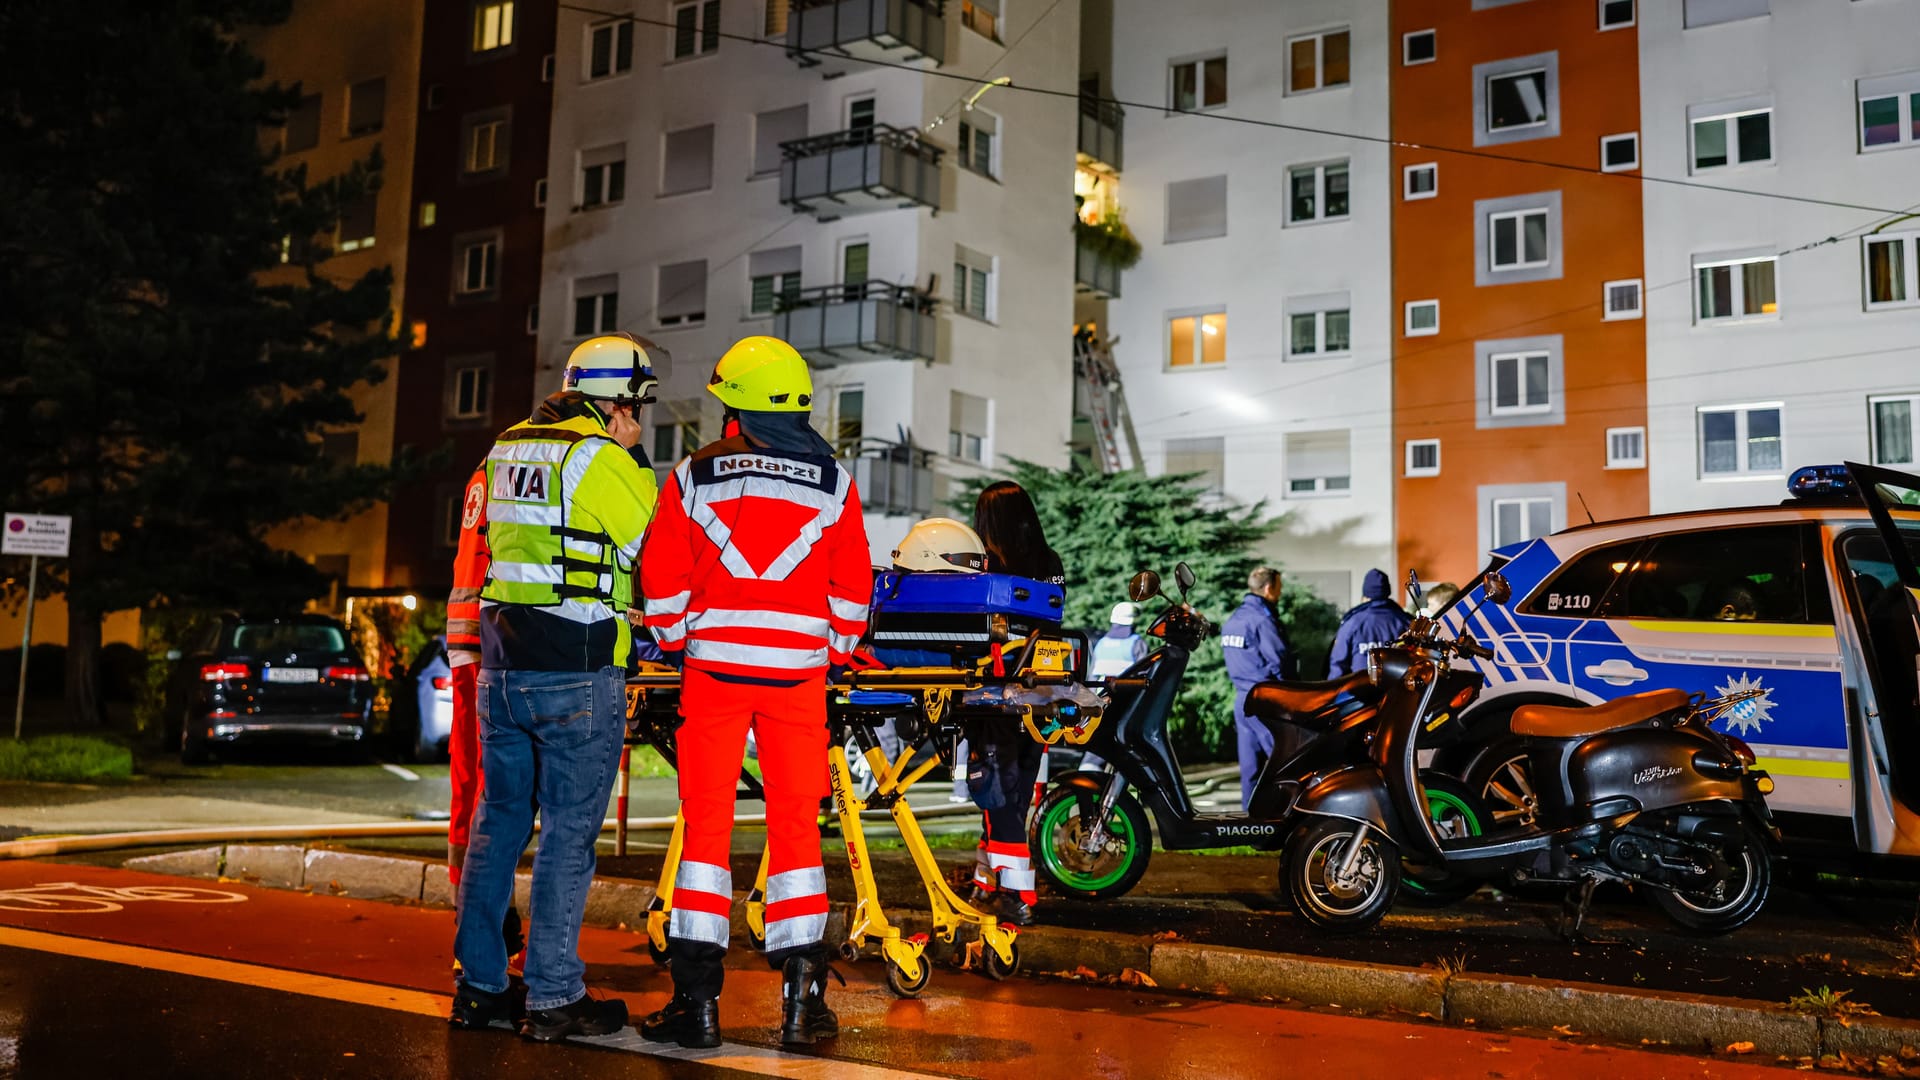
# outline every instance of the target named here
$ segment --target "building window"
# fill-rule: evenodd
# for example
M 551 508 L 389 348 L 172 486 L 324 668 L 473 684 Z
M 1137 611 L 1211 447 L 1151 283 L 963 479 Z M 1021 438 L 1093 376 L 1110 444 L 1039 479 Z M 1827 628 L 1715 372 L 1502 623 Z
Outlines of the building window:
M 1409 201 L 1413 200 L 1433 198 L 1437 196 L 1437 162 L 1406 166 L 1403 172 L 1403 198 Z
M 491 392 L 490 367 L 482 365 L 459 367 L 452 374 L 452 384 L 448 405 L 448 418 L 455 420 L 483 419 L 489 415 L 491 404 Z
M 506 109 L 495 109 L 470 115 L 463 119 L 464 137 L 463 175 L 471 177 L 504 171 L 508 164 L 511 134 L 510 115 Z
M 1857 81 L 1856 88 L 1859 105 L 1859 137 L 1861 151 L 1889 149 L 1920 144 L 1920 71 Z
M 510 0 L 502 2 L 483 2 L 475 4 L 473 14 L 472 53 L 482 53 L 509 46 L 513 43 L 514 21 L 514 3 Z
M 755 177 L 779 174 L 783 160 L 782 143 L 805 138 L 808 132 L 808 108 L 802 104 L 781 109 L 758 113 L 755 118 L 753 172 Z
M 1405 475 L 1409 477 L 1427 477 L 1439 475 L 1441 467 L 1441 443 L 1439 439 L 1425 439 L 1421 440 L 1408 440 L 1405 445 Z
M 861 289 L 869 278 L 870 245 L 863 239 L 843 243 L 841 250 L 841 272 L 840 283 L 846 287 L 846 296 L 848 300 L 856 299 Z
M 525 332 L 530 336 L 537 335 L 539 330 L 540 316 L 539 304 L 536 300 L 528 305 L 525 318 Z
M 763 36 L 770 39 L 782 38 L 786 35 L 792 0 L 767 0 L 763 28 Z
M 836 396 L 833 417 L 834 446 L 838 452 L 845 453 L 857 451 L 864 436 L 864 391 L 861 386 L 841 388 Z
M 954 310 L 984 321 L 991 321 L 997 314 L 995 299 L 996 261 L 993 257 L 962 246 L 955 246 L 954 267 L 953 304 Z
M 1170 244 L 1224 236 L 1227 232 L 1227 176 L 1222 175 L 1170 182 L 1166 186 L 1166 224 L 1164 243 Z
M 444 85 L 436 83 L 428 86 L 425 92 L 425 110 L 432 111 L 440 109 L 444 102 Z
M 556 68 L 556 54 L 548 53 L 543 57 L 541 67 L 541 83 L 552 83 Z
M 966 113 L 960 122 L 958 138 L 959 162 L 962 167 L 986 177 L 995 178 L 999 177 L 999 118 L 979 108 Z
M 1350 78 L 1350 32 L 1345 28 L 1292 38 L 1289 42 L 1289 94 L 1347 85 Z
M 1703 407 L 1698 410 L 1701 477 L 1706 478 L 1779 475 L 1783 470 L 1782 435 L 1782 404 L 1768 404 L 1721 407 Z
M 848 100 L 847 105 L 847 131 L 851 133 L 865 133 L 870 137 L 876 123 L 877 113 L 876 99 L 873 95 L 867 94 Z
M 673 8 L 674 35 L 673 44 L 673 59 L 682 59 L 709 54 L 716 51 L 719 41 L 720 0 L 701 0 L 701 2 L 682 4 Z
M 1408 66 L 1432 62 L 1437 56 L 1437 39 L 1436 30 L 1427 29 L 1403 34 L 1403 64 Z
M 1598 27 L 1603 31 L 1631 27 L 1636 22 L 1634 0 L 1598 0 Z
M 456 288 L 458 293 L 472 295 L 492 292 L 497 286 L 498 264 L 500 243 L 497 235 L 481 238 L 469 239 L 456 245 L 458 252 Z
M 1548 123 L 1547 95 L 1549 78 L 1543 68 L 1499 75 L 1487 78 L 1487 127 L 1490 132 L 1503 132 L 1542 126 Z
M 596 277 L 577 279 L 574 285 L 574 315 L 571 329 L 573 336 L 584 337 L 613 331 L 617 328 L 618 312 L 618 275 L 603 275 Z
M 982 464 L 988 463 L 990 448 L 990 402 L 985 398 L 952 390 L 950 394 L 950 418 L 948 442 L 948 456 Z
M 1734 164 L 1751 164 L 1772 161 L 1771 132 L 1771 108 L 1735 113 L 1692 119 L 1691 126 L 1693 171 L 1697 172 Z
M 656 311 L 656 320 L 661 327 L 679 327 L 701 324 L 705 321 L 707 302 L 707 260 L 695 260 L 681 263 L 661 265 L 658 272 Z
M 1638 150 L 1638 133 L 1603 136 L 1600 142 L 1600 161 L 1602 170 L 1607 172 L 1630 171 L 1639 167 Z
M 1778 311 L 1775 282 L 1776 257 L 1767 256 L 1747 259 L 1695 263 L 1699 322 L 1748 318 L 1774 314 Z
M 418 214 L 418 228 L 432 228 L 437 222 L 437 204 L 431 201 L 420 203 Z
M 1206 313 L 1179 315 L 1169 319 L 1169 368 L 1178 369 L 1223 365 L 1226 358 L 1226 314 L 1222 311 Z
M 963 26 L 996 42 L 1001 41 L 999 32 L 1001 0 L 961 0 L 961 19 Z
M 1545 352 L 1495 354 L 1489 357 L 1491 394 L 1488 411 L 1491 416 L 1522 415 L 1552 411 L 1551 374 L 1550 355 Z
M 1404 332 L 1407 337 L 1437 335 L 1439 330 L 1439 301 L 1435 299 L 1408 302 L 1405 306 Z
M 1603 319 L 1609 321 L 1642 318 L 1642 282 L 1639 278 L 1605 282 L 1603 286 L 1604 314 Z
M 1289 358 L 1308 358 L 1347 353 L 1351 350 L 1351 325 L 1350 294 L 1338 293 L 1287 301 L 1286 307 L 1289 329 L 1288 352 Z
M 1866 307 L 1870 310 L 1891 307 L 1911 306 L 1920 301 L 1920 233 L 1869 235 L 1863 239 Z
M 534 208 L 543 208 L 547 205 L 548 197 L 548 180 L 543 177 L 534 182 Z
M 1507 271 L 1545 267 L 1550 264 L 1548 240 L 1549 211 L 1545 208 L 1489 214 L 1488 218 L 1489 268 L 1493 271 Z
M 626 174 L 625 144 L 618 144 L 581 152 L 581 185 L 578 204 L 583 210 L 624 201 Z
M 1770 9 L 1770 0 L 1683 0 L 1684 28 L 1690 29 L 1749 18 L 1766 16 Z
M 588 30 L 586 79 L 592 80 L 610 77 L 629 71 L 632 65 L 633 21 L 624 19 L 590 25 Z
M 1228 99 L 1227 71 L 1228 57 L 1223 54 L 1219 56 L 1176 63 L 1170 67 L 1170 108 L 1176 112 L 1218 107 L 1226 104 Z
M 1618 427 L 1606 429 L 1606 469 L 1640 469 L 1646 467 L 1645 427 Z
M 385 79 L 380 77 L 353 84 L 348 90 L 348 107 L 346 121 L 346 137 L 352 138 L 380 132 L 383 125 L 385 89 Z
M 1212 437 L 1167 439 L 1165 445 L 1165 476 L 1190 476 L 1205 494 L 1218 495 L 1224 491 L 1225 452 L 1224 437 Z
M 661 195 L 669 195 L 710 189 L 712 184 L 714 125 L 704 126 L 668 133 L 665 137 L 662 173 Z
M 1550 497 L 1524 497 L 1520 498 L 1497 498 L 1492 500 L 1493 546 L 1497 549 L 1549 535 L 1552 531 L 1554 500 Z
M 319 93 L 302 96 L 299 103 L 289 114 L 283 130 L 282 151 L 286 153 L 300 152 L 314 148 L 319 142 L 322 97 Z
M 335 251 L 340 254 L 374 247 L 376 240 L 376 216 L 377 196 L 370 194 L 343 208 L 337 227 Z
M 1289 223 L 1345 219 L 1349 212 L 1349 162 L 1343 161 L 1299 166 L 1289 168 Z
M 1872 458 L 1874 465 L 1911 467 L 1916 464 L 1915 443 L 1915 415 L 1920 409 L 1920 395 L 1901 395 L 1869 398 Z
M 1285 493 L 1288 498 L 1345 495 L 1351 490 L 1350 434 L 1347 430 L 1290 433 L 1285 436 L 1284 453 Z
M 797 246 L 749 254 L 748 269 L 750 285 L 749 315 L 760 316 L 772 314 L 776 309 L 776 301 L 790 302 L 797 300 L 801 285 L 801 267 L 802 249 Z

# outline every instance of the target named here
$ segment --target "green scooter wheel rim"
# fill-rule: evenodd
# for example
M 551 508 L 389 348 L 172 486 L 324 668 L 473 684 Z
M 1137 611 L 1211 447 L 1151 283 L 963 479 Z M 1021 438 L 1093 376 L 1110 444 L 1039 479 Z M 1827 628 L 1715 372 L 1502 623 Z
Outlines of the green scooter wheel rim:
M 1426 791 L 1430 818 L 1438 820 L 1443 813 L 1450 811 L 1466 825 L 1467 835 L 1474 836 L 1482 835 L 1484 826 L 1471 805 L 1455 793 L 1440 790 L 1429 786 Z M 1403 876 L 1402 887 L 1415 892 L 1426 892 L 1426 885 L 1410 873 Z
M 1119 861 L 1109 872 L 1097 875 L 1080 872 L 1064 864 L 1057 854 L 1052 840 L 1058 831 L 1065 828 L 1069 814 L 1078 808 L 1078 799 L 1061 799 L 1048 810 L 1042 822 L 1041 835 L 1046 841 L 1041 850 L 1049 868 L 1062 884 L 1072 889 L 1091 892 L 1110 887 L 1124 878 L 1137 855 L 1131 828 L 1125 816 L 1117 811 L 1110 815 L 1108 828 L 1111 835 L 1126 845 L 1127 857 Z

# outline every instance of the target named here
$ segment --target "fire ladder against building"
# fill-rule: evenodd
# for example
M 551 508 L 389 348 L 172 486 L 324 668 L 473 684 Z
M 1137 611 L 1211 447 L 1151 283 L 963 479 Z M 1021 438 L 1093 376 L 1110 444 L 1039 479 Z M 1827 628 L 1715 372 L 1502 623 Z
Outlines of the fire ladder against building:
M 1095 453 L 1102 471 L 1110 473 L 1140 466 L 1142 460 L 1136 432 L 1125 399 L 1120 373 L 1112 354 L 1112 347 L 1119 339 L 1105 337 L 1089 326 L 1074 334 L 1074 369 L 1076 380 L 1076 397 L 1083 398 L 1083 410 L 1093 431 Z

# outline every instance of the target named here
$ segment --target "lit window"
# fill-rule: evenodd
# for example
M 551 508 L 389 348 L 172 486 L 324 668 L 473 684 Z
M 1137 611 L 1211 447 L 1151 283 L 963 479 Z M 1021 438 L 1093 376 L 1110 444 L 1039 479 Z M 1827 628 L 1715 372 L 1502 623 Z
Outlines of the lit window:
M 1350 33 L 1346 28 L 1293 38 L 1289 42 L 1289 93 L 1296 93 L 1347 85 L 1350 79 Z
M 420 228 L 428 228 L 434 226 L 437 220 L 437 204 L 430 201 L 420 203 L 418 216 Z
M 1491 214 L 1488 217 L 1490 270 L 1505 271 L 1546 267 L 1551 263 L 1548 241 L 1549 210 L 1543 208 Z
M 633 22 L 627 18 L 601 23 L 588 27 L 586 78 L 590 80 L 604 78 L 627 72 L 632 64 Z
M 1403 34 L 1403 64 L 1409 66 L 1431 62 L 1437 57 L 1437 41 L 1436 30 L 1427 29 Z
M 1869 398 L 1872 456 L 1874 465 L 1910 467 L 1917 465 L 1915 449 L 1915 418 L 1920 409 L 1920 395 L 1900 395 Z
M 1756 317 L 1775 314 L 1778 310 L 1775 283 L 1776 258 L 1767 257 L 1711 262 L 1695 264 L 1697 286 L 1698 320 L 1702 322 Z
M 1407 201 L 1432 198 L 1437 197 L 1437 163 L 1424 163 L 1405 167 L 1403 171 L 1403 196 Z
M 1783 471 L 1782 432 L 1782 407 L 1778 402 L 1769 404 L 1702 408 L 1698 410 L 1701 476 L 1705 478 L 1777 475 Z
M 1226 314 L 1221 312 L 1180 316 L 1169 319 L 1169 366 L 1176 369 L 1224 364 L 1226 357 Z
M 680 59 L 709 54 L 716 51 L 719 41 L 720 0 L 702 0 L 702 2 L 682 4 L 673 9 L 674 34 L 673 39 L 673 58 Z
M 1489 357 L 1491 372 L 1489 414 L 1495 416 L 1519 415 L 1549 412 L 1552 408 L 1549 353 L 1496 354 Z
M 1424 440 L 1408 440 L 1405 445 L 1405 475 L 1412 477 L 1436 476 L 1440 474 L 1441 444 L 1439 439 L 1426 439 Z
M 1492 132 L 1503 132 L 1548 124 L 1548 77 L 1545 68 L 1488 77 L 1486 84 L 1487 108 L 1487 129 Z
M 1343 161 L 1289 168 L 1289 222 L 1300 223 L 1347 218 L 1349 213 L 1349 162 Z
M 376 196 L 369 195 L 344 208 L 338 223 L 336 246 L 336 251 L 343 253 L 375 247 L 376 235 Z
M 1177 111 L 1188 111 L 1225 105 L 1228 99 L 1228 57 L 1222 56 L 1173 64 L 1170 70 L 1170 109 Z
M 1694 172 L 1737 164 L 1751 164 L 1771 161 L 1773 157 L 1771 142 L 1771 108 L 1692 119 L 1691 123 L 1692 159 Z
M 961 0 L 961 19 L 963 26 L 995 42 L 1000 40 L 999 31 L 1001 0 Z
M 1869 235 L 1863 238 L 1865 303 L 1868 310 L 1912 306 L 1920 302 L 1920 232 Z
M 1634 319 L 1642 317 L 1642 282 L 1638 279 L 1623 280 L 1604 282 L 1603 287 L 1604 313 L 1603 318 L 1608 321 Z
M 1405 306 L 1404 336 L 1428 336 L 1437 335 L 1439 328 L 1439 300 L 1434 299 L 1408 302 Z
M 1646 467 L 1645 427 L 1619 427 L 1606 429 L 1606 469 L 1638 469 Z
M 1607 172 L 1630 171 L 1639 167 L 1637 132 L 1605 136 L 1600 140 L 1600 160 L 1602 170 Z
M 514 3 L 510 0 L 504 2 L 482 3 L 476 4 L 473 11 L 472 51 L 476 53 L 485 52 L 510 45 L 513 40 Z

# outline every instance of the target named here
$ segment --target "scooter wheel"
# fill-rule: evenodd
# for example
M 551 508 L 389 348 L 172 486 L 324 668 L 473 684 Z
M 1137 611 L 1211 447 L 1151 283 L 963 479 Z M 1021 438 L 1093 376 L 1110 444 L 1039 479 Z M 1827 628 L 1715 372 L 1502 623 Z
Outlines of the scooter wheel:
M 997 952 L 992 948 L 983 944 L 983 970 L 987 977 L 995 981 L 1003 981 L 1015 974 L 1020 967 L 1020 954 L 1017 942 L 1009 943 L 1010 961 L 1002 962 Z
M 1057 785 L 1047 792 L 1033 815 L 1029 838 L 1038 877 L 1059 895 L 1091 900 L 1123 896 L 1137 884 L 1147 870 L 1152 848 L 1152 834 L 1146 813 L 1131 792 L 1121 792 L 1108 819 L 1105 840 L 1098 851 L 1089 855 L 1080 845 L 1100 806 L 1099 792 L 1075 786 Z
M 1652 886 L 1644 890 L 1655 905 L 1674 922 L 1689 932 L 1702 935 L 1718 935 L 1728 933 L 1743 926 L 1759 913 L 1769 896 L 1771 884 L 1771 860 L 1764 842 L 1750 824 L 1742 820 L 1711 841 L 1731 871 L 1730 877 L 1709 890 L 1677 892 Z
M 1492 812 L 1466 785 L 1446 775 L 1424 770 L 1420 776 L 1430 815 L 1441 835 L 1448 838 L 1477 837 L 1491 830 Z M 1412 905 L 1431 908 L 1446 907 L 1463 900 L 1478 890 L 1484 880 L 1444 868 L 1403 861 L 1401 899 Z
M 898 997 L 908 999 L 917 997 L 930 983 L 932 972 L 932 964 L 923 955 L 921 959 L 920 972 L 917 978 L 909 979 L 901 968 L 890 959 L 885 962 L 886 981 L 890 990 Z
M 1401 874 L 1399 852 L 1373 832 L 1345 819 L 1325 818 L 1306 822 L 1289 838 L 1281 868 L 1282 891 L 1298 915 L 1318 928 L 1333 933 L 1359 933 L 1376 925 L 1389 909 L 1399 889 Z M 1362 846 L 1344 875 L 1340 871 L 1356 843 Z

